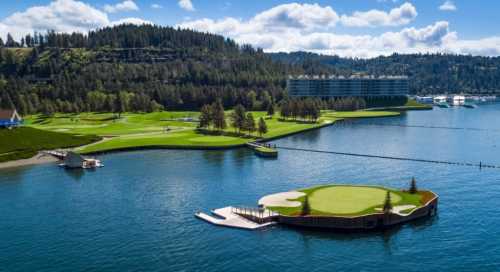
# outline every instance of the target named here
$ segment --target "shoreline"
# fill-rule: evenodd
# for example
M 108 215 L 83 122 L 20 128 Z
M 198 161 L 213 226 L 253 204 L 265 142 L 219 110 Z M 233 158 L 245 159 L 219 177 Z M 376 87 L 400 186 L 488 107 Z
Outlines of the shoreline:
M 183 145 L 160 145 L 138 146 L 119 148 L 97 151 L 86 153 L 79 153 L 88 156 L 121 152 L 143 150 L 162 150 L 160 149 L 170 150 L 229 150 L 237 148 L 245 147 L 246 143 L 239 144 L 216 146 Z M 0 163 L 0 169 L 12 168 L 51 163 L 59 161 L 58 159 L 53 157 L 42 154 L 40 152 L 32 158 L 5 162 Z M 362 119 L 367 117 L 354 118 L 350 117 L 346 117 L 342 118 L 336 118 L 336 120 L 329 120 L 321 124 L 300 130 L 255 140 L 258 142 L 266 142 L 298 134 L 331 126 L 338 122 L 344 121 L 348 119 Z M 71 149 L 77 152 L 85 147 L 94 145 L 109 140 L 114 137 L 104 137 L 100 141 L 92 143 L 88 145 L 81 146 Z M 384 116 L 373 116 L 372 118 L 382 117 Z M 399 114 L 394 116 L 399 116 Z
M 196 150 L 200 151 L 207 150 L 228 150 L 245 147 L 247 144 L 247 142 L 241 144 L 205 146 L 193 145 L 154 145 L 138 146 L 118 148 L 97 151 L 85 153 L 79 153 L 85 156 L 86 155 L 96 155 L 130 151 L 149 150 Z M 266 142 L 310 131 L 315 130 L 334 125 L 336 122 L 346 120 L 343 118 L 339 118 L 338 120 L 326 122 L 313 127 L 307 128 L 300 130 L 269 137 L 255 140 L 257 142 Z M 84 146 L 77 148 L 77 150 L 80 148 L 86 147 Z M 89 145 L 96 144 L 94 143 Z
M 39 152 L 38 154 L 30 158 L 5 162 L 0 163 L 0 170 L 3 169 L 22 167 L 50 163 L 54 163 L 59 161 L 58 159 L 51 156 L 46 155 L 42 154 Z

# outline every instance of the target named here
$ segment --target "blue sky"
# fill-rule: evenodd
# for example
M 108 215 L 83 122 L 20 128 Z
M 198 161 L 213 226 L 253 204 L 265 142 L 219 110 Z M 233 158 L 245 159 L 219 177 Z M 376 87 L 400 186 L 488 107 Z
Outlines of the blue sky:
M 354 57 L 371 57 L 393 53 L 436 52 L 496 56 L 500 55 L 500 16 L 496 15 L 500 7 L 500 1 L 483 1 L 457 0 L 416 0 L 412 1 L 392 0 L 342 0 L 286 1 L 273 0 L 259 1 L 227 0 L 25 0 L 21 1 L 1 1 L 0 6 L 0 37 L 5 37 L 7 32 L 12 33 L 16 38 L 33 31 L 44 31 L 50 28 L 61 32 L 82 31 L 127 22 L 136 24 L 147 23 L 175 26 L 217 33 L 232 38 L 241 43 L 249 43 L 268 51 L 293 51 L 302 50 L 326 54 L 335 54 Z

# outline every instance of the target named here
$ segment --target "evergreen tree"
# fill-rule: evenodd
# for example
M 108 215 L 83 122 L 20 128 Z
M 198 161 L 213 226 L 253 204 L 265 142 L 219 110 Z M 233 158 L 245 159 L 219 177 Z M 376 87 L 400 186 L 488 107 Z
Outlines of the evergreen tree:
M 199 122 L 198 127 L 201 128 L 208 128 L 212 122 L 212 118 L 211 107 L 207 105 L 204 105 L 201 109 L 200 115 L 199 118 Z
M 238 104 L 234 109 L 230 116 L 231 121 L 231 125 L 236 129 L 239 134 L 241 130 L 244 129 L 245 124 L 246 112 L 244 107 L 240 104 Z
M 417 187 L 415 178 L 413 177 L 410 183 L 410 187 L 409 192 L 412 194 L 416 194 L 418 190 Z
M 389 213 L 392 211 L 392 206 L 390 193 L 391 192 L 387 191 L 386 196 L 384 203 L 383 208 L 384 213 L 388 214 Z
M 5 47 L 13 48 L 14 47 L 19 47 L 19 44 L 15 41 L 10 33 L 7 34 L 7 39 L 5 45 Z
M 4 47 L 4 43 L 1 37 L 0 38 L 0 48 Z
M 126 111 L 125 102 L 124 100 L 126 99 L 125 97 L 126 95 L 122 92 L 121 92 L 117 94 L 115 99 L 114 102 L 114 107 L 115 113 L 119 114 L 118 115 L 118 118 L 121 118 L 121 114 Z
M 245 130 L 248 131 L 250 135 L 254 132 L 255 132 L 256 128 L 255 119 L 254 121 L 253 114 L 250 112 L 248 112 L 245 119 Z
M 0 97 L 0 107 L 4 109 L 15 109 L 15 106 L 8 92 L 6 91 L 2 91 L 2 95 Z
M 272 118 L 275 112 L 274 107 L 275 106 L 271 103 L 270 103 L 267 108 L 267 115 L 271 117 Z
M 268 132 L 267 124 L 266 123 L 264 119 L 265 118 L 260 117 L 258 125 L 258 131 L 261 138 L 262 136 L 262 135 Z
M 311 210 L 310 207 L 309 198 L 308 200 L 308 195 L 306 195 L 304 201 L 303 205 L 302 203 L 302 208 L 301 215 L 304 216 L 309 215 Z
M 263 91 L 261 95 L 260 94 L 261 108 L 263 110 L 268 110 L 270 105 L 272 104 L 272 98 L 269 93 L 268 91 Z
M 219 100 L 212 105 L 212 112 L 214 128 L 220 131 L 224 130 L 227 126 L 225 118 L 225 114 L 223 106 L 220 100 Z
M 291 110 L 290 109 L 290 102 L 287 98 L 287 100 L 284 100 L 281 104 L 280 111 L 280 115 L 284 118 L 286 119 L 291 116 L 290 115 Z

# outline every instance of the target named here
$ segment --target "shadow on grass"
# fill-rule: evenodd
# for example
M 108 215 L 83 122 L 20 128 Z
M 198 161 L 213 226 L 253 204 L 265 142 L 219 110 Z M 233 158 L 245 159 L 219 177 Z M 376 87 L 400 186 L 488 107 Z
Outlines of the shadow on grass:
M 278 121 L 281 122 L 287 122 L 301 124 L 318 124 L 318 122 L 316 121 L 307 120 L 295 119 L 290 119 L 278 118 Z
M 219 131 L 215 130 L 203 129 L 197 128 L 196 131 L 199 134 L 213 136 L 222 136 L 235 137 L 249 139 L 258 139 L 254 136 L 241 133 L 234 132 L 228 131 Z

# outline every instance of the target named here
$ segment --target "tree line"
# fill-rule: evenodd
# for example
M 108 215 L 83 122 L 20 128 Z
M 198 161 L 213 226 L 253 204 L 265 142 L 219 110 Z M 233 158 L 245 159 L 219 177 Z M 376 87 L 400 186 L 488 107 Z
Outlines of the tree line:
M 280 116 L 286 119 L 291 118 L 294 120 L 300 119 L 310 121 L 316 121 L 321 115 L 321 109 L 324 108 L 324 102 L 320 99 L 314 99 L 309 98 L 305 99 L 286 99 L 281 102 L 280 107 Z
M 264 118 L 260 117 L 258 123 L 255 122 L 255 118 L 251 112 L 247 112 L 241 104 L 235 106 L 229 117 L 231 126 L 233 127 L 238 135 L 243 135 L 246 131 L 250 137 L 256 130 L 261 137 L 268 132 L 268 128 Z M 226 116 L 224 108 L 221 102 L 217 101 L 212 104 L 202 106 L 200 113 L 198 128 L 203 129 L 214 129 L 220 133 L 227 128 Z

